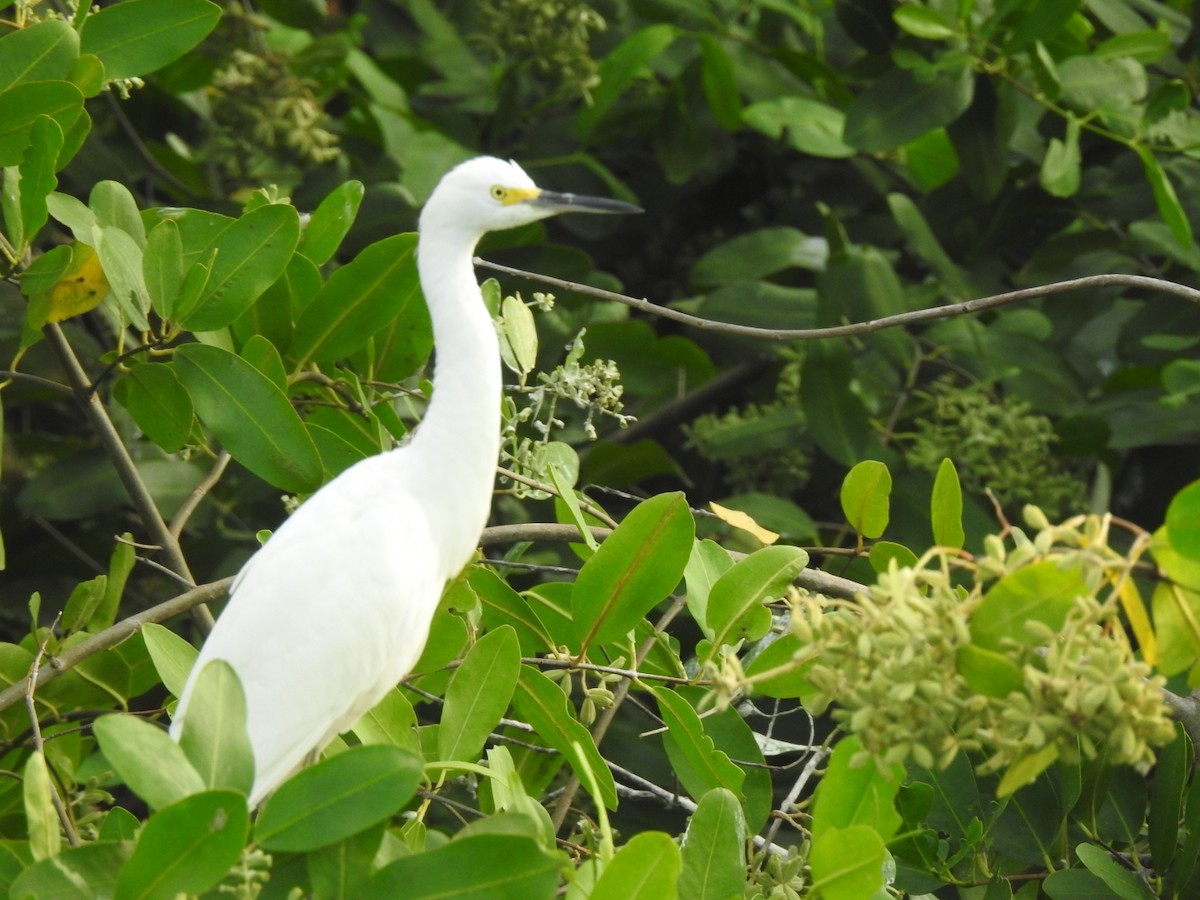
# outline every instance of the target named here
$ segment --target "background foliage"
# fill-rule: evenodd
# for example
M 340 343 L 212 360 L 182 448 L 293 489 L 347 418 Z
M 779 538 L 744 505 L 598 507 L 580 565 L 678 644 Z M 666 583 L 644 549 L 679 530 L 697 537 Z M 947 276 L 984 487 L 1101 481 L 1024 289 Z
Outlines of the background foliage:
M 1194 9 L 1185 1 L 807 2 L 492 0 L 483 3 L 128 0 L 89 10 L 0 1 L 0 165 L 3 169 L 0 337 L 7 360 L 0 525 L 4 539 L 0 818 L 0 879 L 12 897 L 327 896 L 597 897 L 1191 896 L 1195 891 L 1200 802 L 1192 775 L 1200 646 L 1200 378 L 1196 298 L 1127 278 L 890 328 L 798 335 L 1072 278 L 1120 274 L 1196 284 L 1200 135 Z M 252 818 L 243 802 L 248 760 L 236 729 L 173 743 L 159 727 L 191 664 L 209 603 L 288 507 L 357 459 L 389 447 L 420 419 L 432 338 L 412 263 L 418 207 L 451 164 L 482 152 L 516 158 L 546 187 L 634 199 L 648 211 L 637 220 L 564 221 L 491 236 L 480 249 L 487 261 L 652 299 L 674 320 L 505 273 L 487 286 L 510 370 L 503 466 L 485 556 L 450 587 L 416 674 Z M 237 689 L 216 669 L 208 686 L 214 710 L 237 709 Z M 597 546 L 577 526 L 621 524 Z

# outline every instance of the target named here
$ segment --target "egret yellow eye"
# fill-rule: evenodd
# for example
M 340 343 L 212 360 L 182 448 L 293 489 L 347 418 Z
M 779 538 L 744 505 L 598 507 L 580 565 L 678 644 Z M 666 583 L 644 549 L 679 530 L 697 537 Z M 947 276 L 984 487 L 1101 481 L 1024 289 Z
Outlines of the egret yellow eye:
M 491 196 L 496 200 L 502 202 L 506 202 L 507 198 L 507 191 L 503 186 L 495 185 L 490 189 Z

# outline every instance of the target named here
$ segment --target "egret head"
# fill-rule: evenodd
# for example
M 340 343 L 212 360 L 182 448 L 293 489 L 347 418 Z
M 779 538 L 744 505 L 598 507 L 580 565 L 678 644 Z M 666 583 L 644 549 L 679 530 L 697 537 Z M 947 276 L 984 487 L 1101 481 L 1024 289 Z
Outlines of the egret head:
M 518 164 L 492 157 L 479 157 L 460 164 L 443 177 L 432 194 L 421 215 L 421 231 L 425 231 L 440 227 L 449 227 L 473 231 L 477 240 L 484 232 L 512 228 L 565 212 L 618 213 L 642 212 L 640 208 L 622 201 L 546 191 L 539 188 Z

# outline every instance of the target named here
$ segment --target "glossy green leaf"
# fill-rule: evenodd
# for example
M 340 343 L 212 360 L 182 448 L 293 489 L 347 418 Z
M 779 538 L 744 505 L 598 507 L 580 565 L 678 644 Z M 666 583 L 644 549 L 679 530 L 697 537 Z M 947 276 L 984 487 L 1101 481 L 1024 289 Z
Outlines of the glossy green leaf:
M 146 623 L 141 630 L 148 650 L 160 680 L 170 693 L 177 698 L 181 696 L 188 677 L 198 655 L 197 649 L 174 632 L 162 625 L 155 623 Z
M 1176 738 L 1158 753 L 1148 812 L 1148 837 L 1154 868 L 1159 872 L 1167 871 L 1180 847 L 1179 834 L 1184 808 L 1184 798 L 1195 757 L 1192 741 L 1180 723 L 1175 723 Z
M 95 721 L 94 730 L 104 756 L 124 782 L 153 809 L 160 809 L 205 789 L 204 783 L 179 746 L 160 728 L 140 718 L 129 715 L 105 715 Z
M 554 647 L 556 643 L 537 613 L 526 599 L 492 571 L 477 567 L 472 570 L 469 576 L 470 585 L 482 605 L 483 624 L 491 631 L 502 625 L 509 625 L 516 631 L 523 655 L 532 656 Z
M 591 103 L 581 107 L 574 124 L 575 135 L 586 139 L 606 115 L 617 100 L 642 73 L 646 66 L 668 48 L 675 40 L 677 32 L 673 26 L 660 23 L 635 31 L 605 55 L 598 68 L 598 86 L 591 91 Z
M 1062 568 L 1057 560 L 1049 559 L 1019 568 L 1000 579 L 986 593 L 971 618 L 970 629 L 972 640 L 985 649 L 1000 651 L 1005 637 L 1026 645 L 1036 639 L 1025 627 L 1026 621 L 1037 621 L 1055 631 L 1060 629 L 1077 596 L 1089 593 L 1083 581 L 1081 570 L 1077 564 Z
M 888 205 L 894 219 L 903 231 L 912 251 L 934 270 L 939 278 L 956 299 L 965 300 L 975 295 L 962 271 L 946 251 L 924 215 L 915 203 L 906 194 L 892 193 L 887 196 Z
M 89 631 L 94 632 L 110 627 L 115 621 L 125 587 L 137 561 L 137 555 L 133 545 L 132 535 L 126 531 L 114 545 L 110 558 L 104 596 L 89 620 L 87 627 Z
M 384 823 L 380 823 L 336 844 L 313 851 L 305 855 L 305 859 L 314 897 L 347 898 L 364 896 L 384 834 Z
M 522 666 L 514 699 L 515 706 L 521 718 L 532 725 L 537 734 L 550 746 L 559 751 L 577 773 L 589 769 L 597 782 L 601 796 L 595 799 L 611 810 L 617 807 L 616 787 L 611 773 L 589 732 L 569 711 L 566 698 L 559 686 L 537 670 L 529 666 Z
M 61 826 L 53 801 L 54 787 L 44 753 L 35 751 L 29 757 L 24 767 L 23 798 L 30 852 L 35 860 L 52 858 L 60 852 L 62 844 Z
M 561 859 L 544 851 L 532 837 L 507 834 L 481 834 L 462 837 L 434 849 L 396 859 L 373 875 L 365 900 L 393 900 L 400 897 L 410 900 L 529 900 L 552 897 L 556 889 Z
M 1075 847 L 1076 854 L 1088 870 L 1099 877 L 1110 891 L 1121 900 L 1153 900 L 1159 895 L 1150 889 L 1143 879 L 1114 859 L 1110 851 L 1094 844 L 1082 843 Z
M 249 794 L 253 785 L 255 768 L 253 751 L 247 729 L 246 699 L 240 680 L 232 667 L 225 660 L 215 659 L 205 665 L 192 689 L 179 745 L 209 789 L 229 789 Z
M 790 95 L 754 103 L 744 109 L 742 115 L 747 125 L 771 137 L 784 140 L 796 150 L 813 156 L 836 159 L 853 156 L 856 151 L 844 141 L 842 137 L 846 121 L 844 112 L 819 100 L 804 96 Z
M 592 896 L 615 900 L 674 900 L 677 896 L 676 882 L 681 872 L 680 850 L 670 835 L 657 831 L 643 831 L 632 838 L 607 865 L 593 889 Z M 683 895 L 691 900 L 692 895 Z
M 151 307 L 151 299 L 145 283 L 143 271 L 143 252 L 134 238 L 122 229 L 113 225 L 98 225 L 93 230 L 93 243 L 119 310 L 124 320 L 136 328 L 144 330 L 149 327 L 147 315 Z
M 15 204 L 10 204 L 10 193 L 5 191 L 4 220 L 9 229 L 9 241 L 19 247 L 35 238 L 48 219 L 47 197 L 57 186 L 56 172 L 59 154 L 63 145 L 62 129 L 50 116 L 41 116 L 34 122 L 30 132 L 30 143 L 16 172 L 19 179 Z M 5 180 L 9 179 L 11 170 L 5 170 Z
M 254 838 L 265 850 L 289 852 L 303 852 L 331 845 L 389 818 L 405 806 L 415 793 L 422 776 L 421 759 L 409 752 L 385 743 L 348 749 L 303 770 L 282 784 L 268 799 L 255 824 Z
M 682 869 L 678 882 L 678 894 L 689 900 L 725 900 L 743 894 L 746 883 L 745 870 L 746 824 L 737 797 L 727 789 L 717 788 L 703 795 L 689 821 L 682 846 Z
M 1142 100 L 1147 92 L 1147 76 L 1143 66 L 1131 58 L 1104 59 L 1083 55 L 1069 56 L 1057 64 L 1057 74 L 1061 91 L 1060 100 L 1083 115 L 1093 115 L 1097 109 L 1116 108 Z
M 986 649 L 973 642 L 959 647 L 956 657 L 956 668 L 972 690 L 989 697 L 1002 698 L 1024 689 L 1025 681 L 1021 668 L 1007 655 L 992 649 Z
M 57 856 L 43 860 L 23 869 L 10 885 L 8 895 L 12 898 L 46 898 L 50 900 L 94 900 L 98 897 L 114 897 L 118 873 L 133 851 L 133 843 L 101 840 L 65 850 Z
M 800 548 L 782 545 L 759 548 L 723 573 L 712 586 L 707 603 L 707 623 L 713 632 L 712 644 L 714 648 L 734 644 L 743 639 L 757 640 L 766 634 L 771 625 L 771 615 L 766 603 L 784 596 L 789 585 L 808 563 L 808 554 Z
M 249 337 L 242 346 L 239 355 L 272 382 L 282 391 L 286 392 L 288 385 L 287 373 L 280 354 L 275 346 L 263 336 L 255 334 Z
M 195 414 L 191 396 L 181 383 L 174 367 L 159 363 L 146 363 L 131 366 L 127 374 L 115 383 L 114 396 L 128 411 L 138 426 L 148 438 L 168 453 L 175 453 L 183 447 L 192 431 Z
M 361 181 L 351 180 L 342 184 L 327 195 L 305 225 L 297 250 L 319 267 L 331 259 L 353 224 L 365 193 L 365 188 Z
M 171 900 L 181 894 L 201 894 L 219 883 L 240 858 L 249 828 L 249 815 L 245 796 L 234 791 L 209 791 L 188 797 L 160 810 L 148 820 L 139 835 L 133 854 L 122 869 L 117 879 L 116 896 L 133 900 Z
M 892 482 L 891 474 L 884 463 L 874 460 L 866 460 L 857 464 L 848 472 L 843 481 L 840 494 L 842 510 L 849 524 L 863 537 L 874 539 L 880 537 L 888 525 Z
M 105 7 L 86 19 L 81 38 L 81 52 L 95 55 L 103 62 L 106 77 L 110 79 L 125 79 L 150 73 L 183 56 L 212 31 L 220 18 L 220 7 L 206 0 L 125 0 L 125 2 Z
M 299 240 L 299 217 L 294 207 L 282 204 L 270 204 L 253 210 L 227 225 L 201 254 L 215 254 L 204 288 L 194 297 L 181 298 L 171 313 L 180 326 L 192 331 L 212 331 L 228 326 L 250 309 L 256 299 L 283 274 Z
M 735 67 L 727 51 L 716 37 L 708 33 L 700 33 L 698 37 L 702 55 L 701 83 L 710 109 L 719 125 L 727 131 L 738 131 L 742 125 L 742 106 L 737 84 Z
M 774 227 L 760 229 L 733 238 L 706 253 L 692 269 L 691 278 L 695 284 L 706 287 L 743 282 L 766 277 L 792 267 L 814 270 L 823 267 L 827 253 L 825 240 L 811 237 L 792 227 Z
M 852 377 L 852 364 L 847 352 L 815 345 L 807 355 L 802 370 L 800 394 L 812 438 L 822 450 L 837 462 L 850 467 L 870 455 L 872 444 L 869 417 L 861 399 L 846 389 Z
M 107 586 L 107 575 L 102 575 L 76 585 L 63 609 L 60 624 L 64 632 L 71 633 L 88 627 L 93 614 L 104 598 Z
M 781 670 L 769 678 L 753 682 L 753 694 L 780 699 L 797 698 L 812 690 L 805 675 L 813 660 L 807 659 L 801 663 L 798 659 L 806 646 L 794 635 L 787 631 L 776 638 L 744 667 L 747 677 L 757 676 L 768 671 Z
M 176 349 L 174 359 L 179 377 L 191 396 L 200 420 L 212 431 L 234 458 L 268 482 L 285 490 L 300 492 L 312 491 L 320 484 L 322 473 L 320 457 L 303 423 L 281 390 L 249 363 L 232 353 L 212 346 L 189 344 Z
M 940 465 L 934 483 L 931 499 L 931 521 L 934 541 L 938 546 L 956 548 L 962 548 L 965 542 L 965 534 L 962 523 L 963 500 L 961 488 L 955 466 L 949 458 L 945 458 Z
M 1200 480 L 1191 483 L 1176 494 L 1168 507 L 1165 524 L 1166 538 L 1171 547 L 1182 556 L 1196 562 L 1200 562 Z
M 742 785 L 746 775 L 725 753 L 717 749 L 711 737 L 705 734 L 700 718 L 690 703 L 676 692 L 665 688 L 651 689 L 659 703 L 659 710 L 668 729 L 663 738 L 676 775 L 683 786 L 693 798 L 700 798 L 715 788 L 725 788 L 739 798 L 743 796 Z
M 862 744 L 857 736 L 849 735 L 837 743 L 829 760 L 826 773 L 818 785 L 812 809 L 812 831 L 814 840 L 835 829 L 863 826 L 885 839 L 890 839 L 900 828 L 902 820 L 895 807 L 895 799 L 904 778 L 903 766 L 894 765 L 883 771 L 875 764 L 854 765 L 854 757 L 862 751 Z
M 68 22 L 60 19 L 45 19 L 8 32 L 0 40 L 0 92 L 22 83 L 65 79 L 78 53 L 79 39 Z
M 1079 119 L 1068 115 L 1066 132 L 1063 139 L 1052 138 L 1047 149 L 1040 171 L 1039 182 L 1044 190 L 1053 196 L 1064 198 L 1074 196 L 1079 189 L 1081 181 L 1081 154 L 1079 145 L 1080 127 Z
M 417 732 L 417 717 L 412 705 L 404 695 L 403 690 L 398 687 L 389 692 L 378 704 L 360 718 L 351 728 L 362 744 L 390 744 L 417 753 L 422 752 Z
M 169 219 L 158 223 L 148 234 L 143 254 L 143 276 L 153 307 L 161 317 L 168 319 L 172 316 L 175 304 L 182 291 L 185 274 L 183 258 L 182 238 L 177 224 Z
M 139 248 L 144 248 L 146 240 L 146 233 L 135 198 L 129 189 L 118 181 L 104 180 L 97 183 L 92 189 L 89 195 L 88 206 L 93 212 L 96 221 L 101 227 L 110 226 L 121 230 L 133 238 Z
M 83 96 L 75 86 L 65 81 L 37 81 L 14 86 L 0 93 L 0 167 L 20 165 L 30 141 L 34 125 L 43 114 L 53 119 L 65 135 L 82 113 Z
M 884 866 L 889 856 L 884 841 L 876 831 L 863 825 L 853 825 L 848 827 L 831 829 L 814 838 L 809 856 L 814 888 L 827 900 L 859 900 L 873 896 L 884 888 Z
M 533 370 L 537 363 L 538 339 L 535 320 L 532 311 L 520 298 L 511 295 L 505 297 L 502 302 L 501 325 L 499 331 L 501 354 L 502 360 L 509 369 L 523 378 Z
M 880 540 L 872 544 L 868 557 L 872 568 L 876 572 L 887 572 L 890 562 L 894 559 L 899 567 L 915 567 L 918 561 L 916 554 L 906 546 L 894 542 Z
M 895 21 L 904 31 L 916 37 L 928 40 L 948 40 L 956 35 L 954 24 L 938 10 L 912 5 L 896 8 L 892 14 Z
M 694 520 L 681 492 L 657 495 L 635 507 L 580 570 L 572 593 L 571 612 L 579 644 L 584 647 L 619 639 L 679 584 L 690 553 L 694 536 Z
M 478 758 L 489 735 L 496 727 L 507 709 L 515 690 L 521 663 L 521 655 L 516 632 L 510 627 L 502 627 L 484 635 L 471 648 L 454 674 L 446 691 L 438 737 L 438 750 L 440 759 L 473 761 Z
M 394 324 L 416 335 L 428 329 L 428 312 L 421 296 L 415 262 L 416 234 L 404 233 L 376 242 L 358 254 L 353 261 L 337 270 L 303 311 L 298 321 L 291 352 L 299 369 L 311 361 L 323 362 L 341 359 L 360 349 L 379 330 Z
M 711 640 L 712 630 L 708 623 L 707 607 L 712 587 L 720 576 L 735 564 L 728 552 L 714 541 L 705 539 L 695 542 L 684 571 L 688 608 L 697 624 Z
M 937 127 L 947 125 L 958 117 L 971 103 L 974 79 L 968 67 L 955 70 L 945 69 L 926 81 L 919 80 L 915 74 L 907 69 L 895 68 L 870 84 L 847 109 L 843 141 L 862 152 L 881 152 L 904 145 Z

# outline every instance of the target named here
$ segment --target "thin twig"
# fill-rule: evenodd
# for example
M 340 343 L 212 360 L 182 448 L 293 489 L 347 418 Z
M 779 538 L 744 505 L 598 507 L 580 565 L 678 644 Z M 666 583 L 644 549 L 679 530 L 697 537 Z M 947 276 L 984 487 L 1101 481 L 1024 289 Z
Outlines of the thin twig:
M 501 466 L 497 466 L 497 471 L 504 477 L 525 485 L 539 491 L 558 496 L 559 492 L 555 486 L 526 476 Z M 599 519 L 611 528 L 615 528 L 617 523 L 603 510 L 584 499 L 579 499 L 580 507 L 582 511 Z
M 0 370 L 0 379 L 7 381 L 20 382 L 54 391 L 62 394 L 69 395 L 73 393 L 71 387 L 43 377 L 12 370 Z
M 221 450 L 212 468 L 180 506 L 169 525 L 169 530 L 173 537 L 178 541 L 187 522 L 201 502 L 219 481 L 231 460 L 230 454 L 225 450 Z
M 47 631 L 46 637 L 40 644 L 25 683 L 24 697 L 31 725 L 33 751 L 44 756 L 44 741 L 36 708 L 35 695 L 42 660 L 45 655 L 47 647 L 61 618 L 61 610 Z M 62 825 L 69 844 L 73 847 L 80 846 L 80 841 L 57 789 L 51 780 L 50 788 L 51 800 Z
M 1017 302 L 1079 290 L 1118 287 L 1137 288 L 1173 295 L 1200 305 L 1200 290 L 1159 278 L 1118 273 L 1087 276 L 1046 285 L 1016 290 L 938 307 L 925 308 L 862 322 L 821 328 L 799 329 L 775 329 L 721 322 L 696 316 L 656 304 L 648 300 L 522 270 L 475 258 L 476 266 L 550 285 L 562 289 L 621 303 L 642 312 L 682 323 L 698 329 L 775 341 L 795 341 L 863 335 L 884 329 L 973 313 Z
M 213 602 L 226 595 L 235 578 L 231 577 L 198 586 L 169 600 L 129 617 L 93 635 L 52 658 L 50 666 L 39 670 L 34 688 L 38 688 L 61 675 L 92 655 L 111 648 L 133 635 L 145 624 L 162 622 L 189 611 L 199 605 Z M 7 709 L 22 699 L 26 687 L 20 683 L 14 683 L 0 692 L 0 711 Z
M 153 541 L 161 547 L 171 569 L 191 584 L 195 582 L 178 542 L 161 516 L 151 495 L 101 400 L 92 390 L 91 382 L 58 324 L 53 323 L 45 325 L 44 332 L 58 355 L 77 400 L 89 418 L 116 471 Z M 206 608 L 196 607 L 191 614 L 204 631 L 212 630 L 213 618 Z

